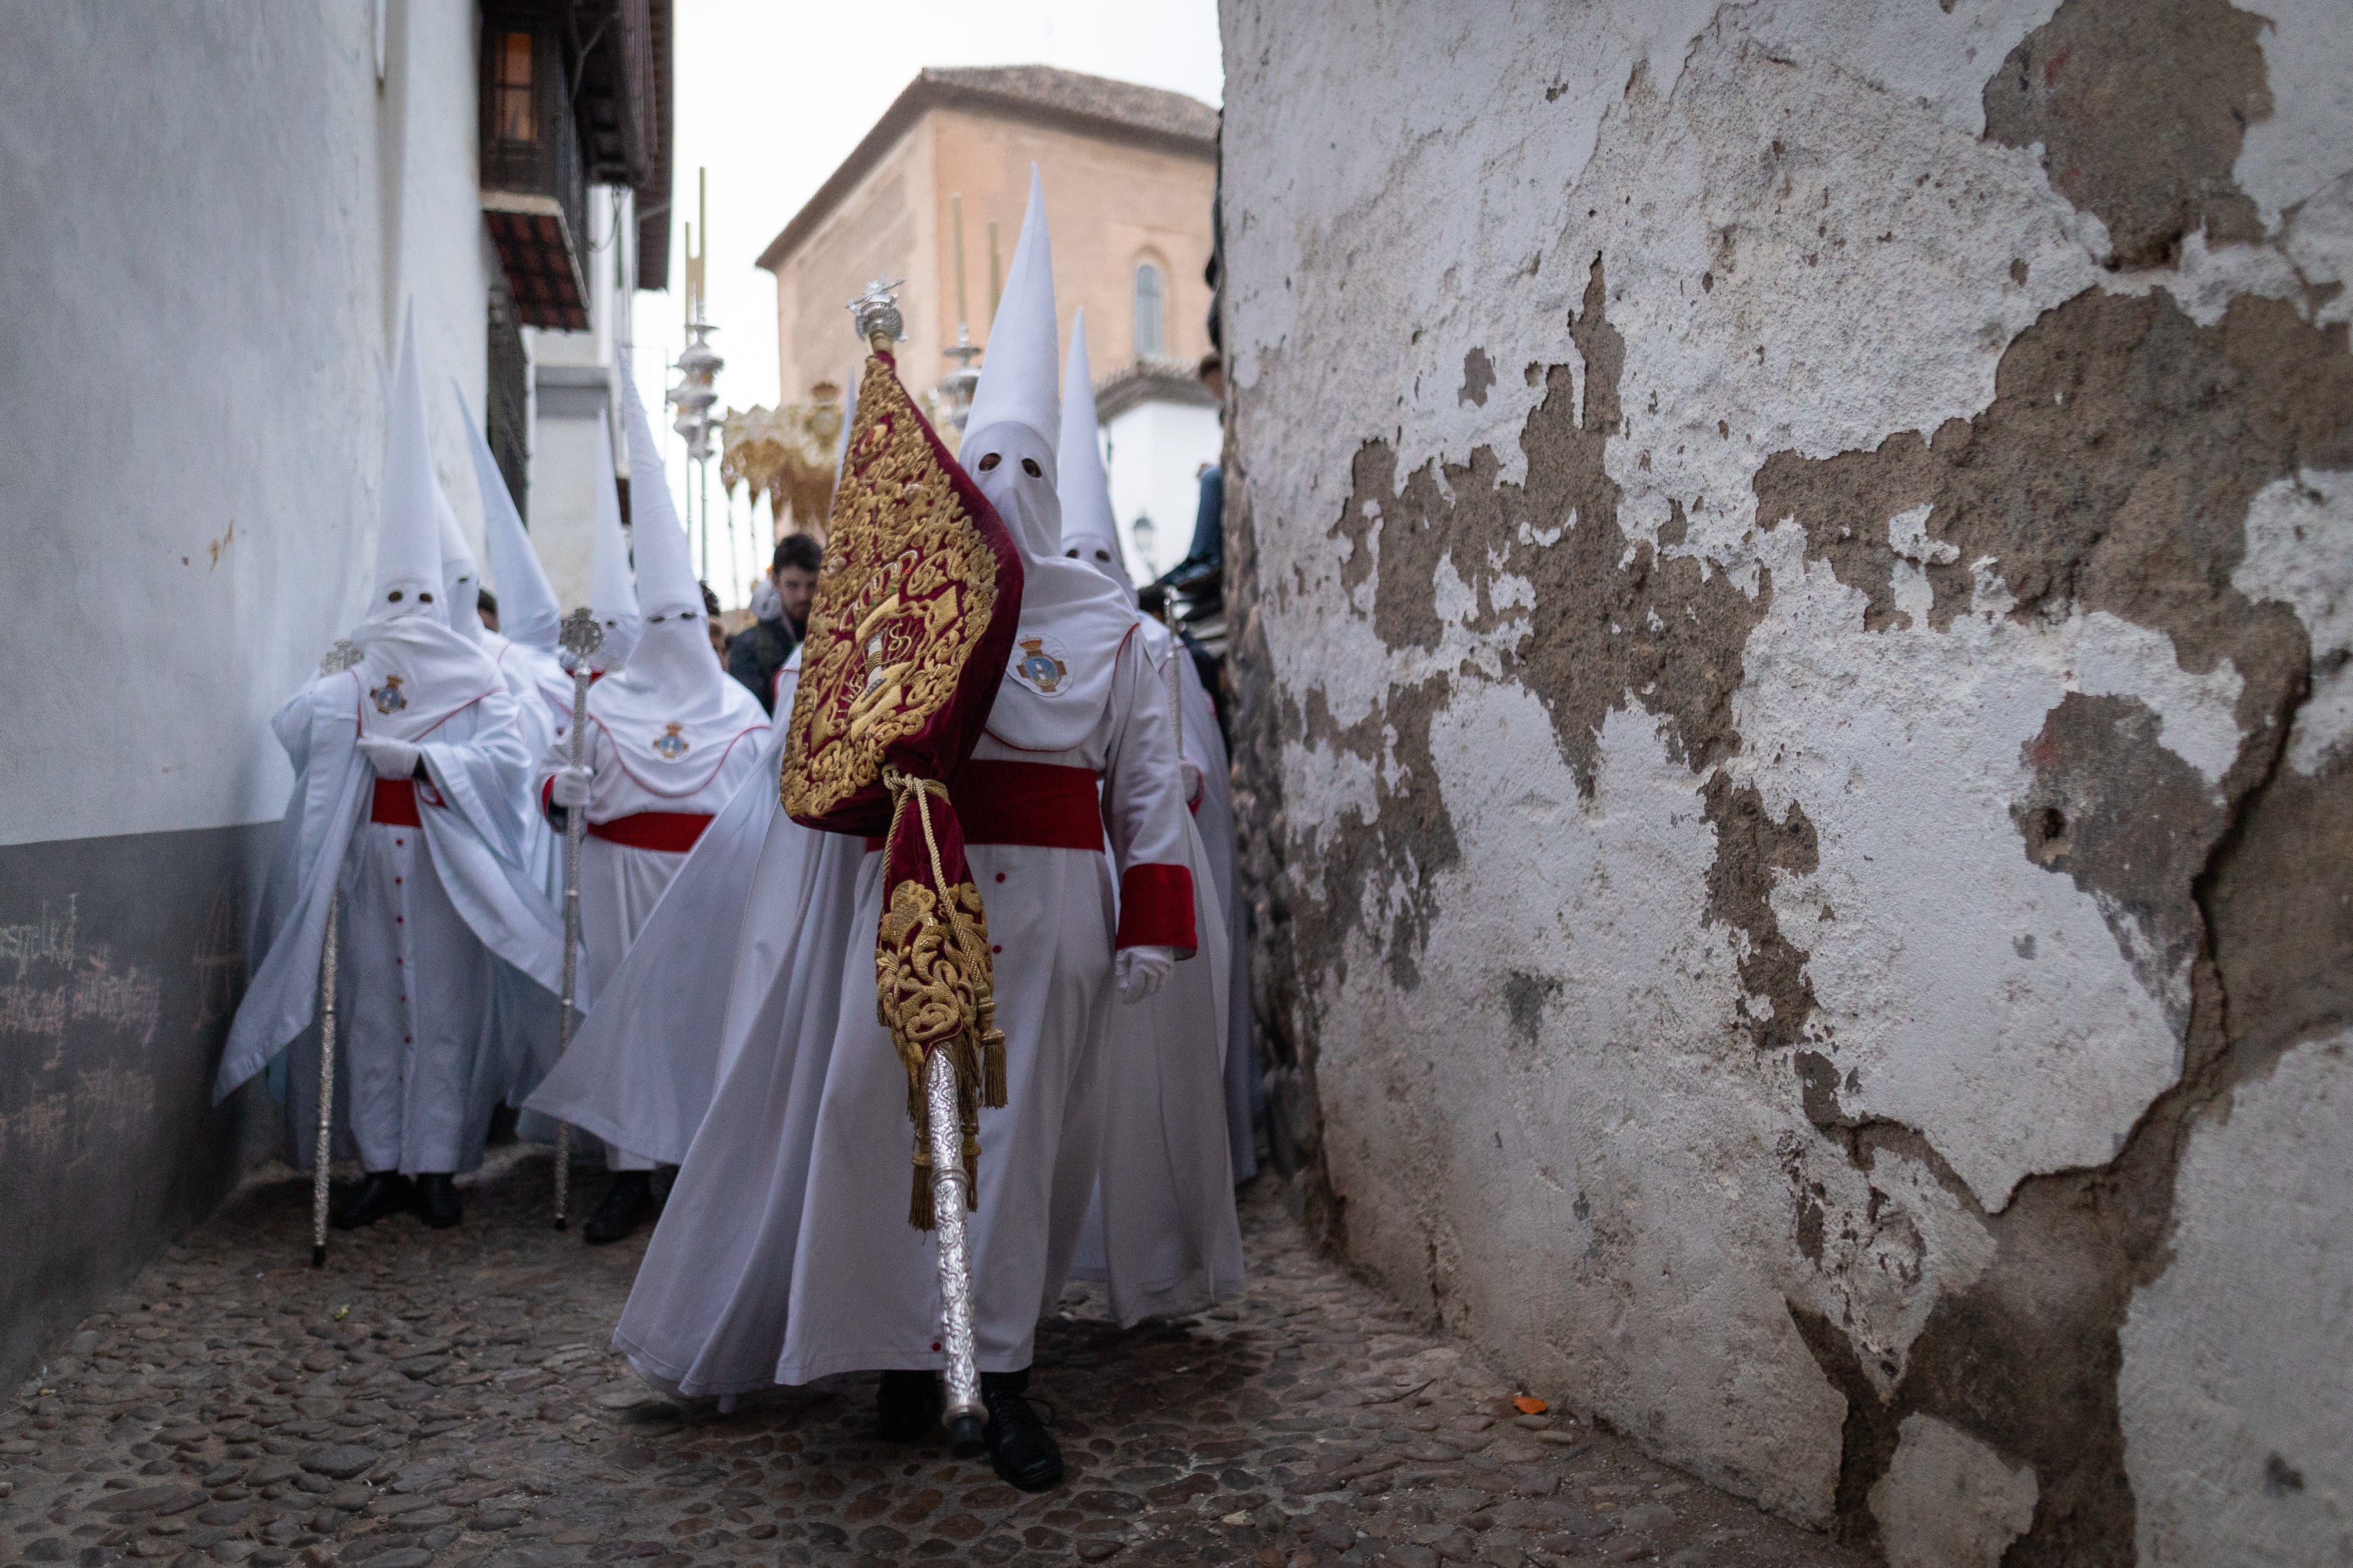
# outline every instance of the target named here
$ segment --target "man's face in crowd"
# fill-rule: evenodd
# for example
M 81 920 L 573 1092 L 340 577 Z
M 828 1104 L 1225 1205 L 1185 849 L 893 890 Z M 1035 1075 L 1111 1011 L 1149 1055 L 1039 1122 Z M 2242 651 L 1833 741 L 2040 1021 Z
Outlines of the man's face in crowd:
M 773 572 L 772 578 L 786 616 L 797 625 L 806 625 L 818 583 L 818 574 L 797 566 L 788 565 Z

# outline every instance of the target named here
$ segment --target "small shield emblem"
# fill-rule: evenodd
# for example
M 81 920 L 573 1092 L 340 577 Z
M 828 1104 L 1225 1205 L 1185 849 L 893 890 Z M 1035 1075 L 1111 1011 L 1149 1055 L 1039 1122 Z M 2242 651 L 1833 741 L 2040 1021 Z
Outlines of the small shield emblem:
M 691 743 L 682 736 L 682 722 L 670 722 L 666 727 L 664 734 L 653 742 L 653 748 L 665 761 L 675 762 L 687 753 Z
M 1068 679 L 1068 666 L 1058 655 L 1060 649 L 1049 649 L 1042 637 L 1019 637 L 1018 656 L 1010 670 L 1017 679 L 1043 695 L 1053 696 Z
M 386 675 L 383 685 L 370 691 L 370 697 L 379 715 L 389 715 L 406 708 L 408 702 L 401 689 L 402 678 L 397 673 Z

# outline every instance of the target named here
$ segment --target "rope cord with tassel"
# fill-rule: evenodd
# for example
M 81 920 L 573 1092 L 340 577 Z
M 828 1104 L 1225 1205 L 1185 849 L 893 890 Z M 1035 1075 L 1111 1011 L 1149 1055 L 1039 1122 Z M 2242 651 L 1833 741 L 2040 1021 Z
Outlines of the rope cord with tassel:
M 910 1078 L 909 1113 L 916 1131 L 909 1219 L 913 1227 L 928 1230 L 935 1227 L 929 1116 L 923 1088 L 923 1070 L 933 1051 L 946 1050 L 956 1079 L 966 1207 L 977 1209 L 978 1109 L 1003 1107 L 1008 1095 L 1004 1035 L 994 1025 L 994 1001 L 985 933 L 976 935 L 946 876 L 926 796 L 950 805 L 948 787 L 939 781 L 913 776 L 886 765 L 881 777 L 893 796 L 893 813 L 886 842 L 893 842 L 911 804 L 923 831 L 932 884 L 928 898 L 919 887 L 905 909 L 901 896 L 894 895 L 884 934 L 892 969 L 898 969 L 909 926 L 939 923 L 921 904 L 934 900 L 944 910 L 955 949 L 963 960 L 965 986 L 972 996 L 969 1015 L 959 1006 L 955 1026 L 929 1041 L 919 1041 L 898 1004 L 892 973 L 881 973 L 877 1003 Z

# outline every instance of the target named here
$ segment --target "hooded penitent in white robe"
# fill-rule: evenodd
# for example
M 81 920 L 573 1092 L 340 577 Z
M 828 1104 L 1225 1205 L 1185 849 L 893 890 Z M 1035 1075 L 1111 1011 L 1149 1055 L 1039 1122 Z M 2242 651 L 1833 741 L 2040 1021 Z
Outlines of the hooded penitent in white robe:
M 624 361 L 623 383 L 632 474 L 638 476 L 637 586 L 643 626 L 625 668 L 597 682 L 589 692 L 583 763 L 592 773 L 579 879 L 583 970 L 596 993 L 604 989 L 703 832 L 753 774 L 769 736 L 770 715 L 712 657 L 701 591 L 690 563 L 687 541 L 670 503 L 660 457 Z M 577 1053 L 557 1065 L 531 1107 L 565 1118 L 573 1100 L 592 1100 L 617 1064 L 603 1056 Z M 614 1043 L 652 1065 L 668 1052 L 666 1024 L 647 1019 L 643 1033 Z M 606 1136 L 608 1161 L 615 1169 L 652 1169 L 661 1151 Z M 542 792 L 571 761 L 566 742 L 549 747 L 540 758 L 533 787 Z
M 978 1211 L 970 1217 L 978 1367 L 995 1373 L 1028 1367 L 1041 1302 L 1057 1292 L 1094 1184 L 1116 949 L 1187 957 L 1197 939 L 1174 735 L 1128 607 L 1107 581 L 1060 554 L 1054 479 L 1058 361 L 1042 202 L 1035 184 L 962 456 L 1014 537 L 1026 574 L 1017 646 L 976 752 L 954 783 L 971 873 L 987 906 L 997 1023 L 1007 1035 L 1008 1103 L 979 1111 Z M 738 930 L 714 1100 L 694 1138 L 615 1336 L 642 1375 L 689 1394 L 729 1394 L 854 1369 L 939 1367 L 935 1237 L 907 1226 L 907 1079 L 876 1016 L 874 949 L 885 867 L 859 839 L 810 833 L 773 814 Z
M 290 700 L 272 722 L 296 772 L 252 981 L 239 1006 L 215 1086 L 219 1099 L 295 1046 L 288 1101 L 299 1132 L 315 1113 L 319 967 L 330 903 L 341 890 L 338 1017 L 343 1111 L 366 1169 L 410 1173 L 461 1171 L 478 1164 L 489 1119 L 511 1067 L 491 1020 L 493 964 L 501 960 L 551 992 L 560 980 L 560 931 L 554 911 L 515 857 L 528 757 L 508 688 L 479 644 L 453 630 L 446 613 L 436 486 L 427 452 L 425 407 L 412 331 L 406 336 L 392 405 L 375 580 L 369 612 L 351 637 L 364 658 L 352 669 L 320 676 Z M 364 737 L 416 745 L 425 775 L 380 780 L 357 745 Z M 311 1139 L 292 1140 L 306 1163 Z
M 479 566 L 447 502 L 439 508 L 447 602 L 453 629 L 480 644 L 497 668 L 514 700 L 527 753 L 535 759 L 568 734 L 572 682 L 554 653 L 558 620 L 553 591 L 530 545 L 502 476 L 461 392 L 455 391 L 466 428 L 484 522 L 486 547 L 499 577 L 501 630 L 482 627 L 478 611 Z M 512 966 L 493 965 L 493 1026 L 511 1068 L 502 1098 L 518 1106 L 555 1059 L 561 1045 L 559 1000 Z M 517 853 L 532 879 L 559 911 L 562 906 L 562 844 L 528 795 L 519 805 Z M 594 994 L 592 987 L 581 990 L 583 1004 Z
M 788 715 L 801 665 L 797 647 L 776 677 L 779 711 L 762 738 L 758 758 L 733 796 L 687 853 L 575 1036 L 563 1065 L 529 1100 L 531 1111 L 554 1117 L 659 1164 L 680 1164 L 711 1105 L 723 1072 L 723 1046 L 749 1044 L 752 1031 L 728 1029 L 728 993 L 747 925 L 759 925 L 768 949 L 800 946 L 788 937 L 807 910 L 828 902 L 807 878 L 806 856 L 833 837 L 799 828 L 780 812 L 776 784 Z M 845 910 L 857 856 L 853 846 L 836 856 L 844 869 L 838 902 Z M 750 908 L 755 884 L 767 900 L 754 916 Z
M 1204 828 L 1221 835 L 1230 884 L 1230 815 L 1187 823 L 1186 851 L 1193 879 L 1200 961 L 1178 966 L 1160 992 L 1113 1016 L 1101 1166 L 1071 1274 L 1106 1284 L 1113 1316 L 1124 1326 L 1146 1317 L 1191 1312 L 1241 1292 L 1243 1270 L 1224 1085 L 1233 964 L 1222 891 Z M 1132 606 L 1135 596 L 1119 549 L 1101 450 L 1082 310 L 1076 315 L 1063 385 L 1058 461 L 1062 554 L 1103 574 Z M 1199 785 L 1192 805 L 1206 806 L 1209 780 L 1225 784 L 1222 748 L 1217 731 L 1188 710 L 1181 726 L 1183 747 Z M 1164 627 L 1147 623 L 1138 628 L 1161 701 L 1170 703 L 1192 668 Z
M 1146 618 L 1143 632 L 1154 667 L 1166 676 L 1174 652 L 1181 712 L 1183 752 L 1201 775 L 1199 790 L 1190 803 L 1206 851 L 1229 946 L 1231 983 L 1227 989 L 1223 1089 L 1232 1179 L 1239 1184 L 1257 1173 L 1253 1121 L 1261 1072 L 1250 1008 L 1248 948 L 1237 873 L 1236 823 L 1233 811 L 1229 763 L 1213 699 L 1202 682 L 1194 661 L 1164 625 Z M 1105 480 L 1100 498 L 1089 487 L 1073 491 L 1068 474 L 1071 453 L 1080 451 L 1066 417 L 1063 552 L 1109 574 L 1134 604 L 1135 594 L 1118 539 Z M 1074 331 L 1073 353 L 1083 342 L 1083 312 Z M 1093 472 L 1101 474 L 1100 447 L 1094 447 Z M 1087 409 L 1092 418 L 1092 388 L 1088 388 Z
M 765 953 L 796 950 L 794 942 L 775 945 L 811 906 L 827 901 L 808 879 L 821 837 L 797 826 L 781 812 L 777 785 L 783 748 L 801 667 L 802 647 L 796 647 L 777 674 L 767 735 L 750 774 L 689 851 L 575 1035 L 561 1074 L 543 1084 L 528 1106 L 659 1164 L 680 1164 L 711 1104 L 724 1068 L 723 1047 L 778 1044 L 778 1032 L 730 1026 L 729 993 L 747 921 L 764 932 Z M 846 909 L 856 857 L 843 850 L 832 858 L 844 869 L 838 898 Z M 752 914 L 755 877 L 765 903 Z

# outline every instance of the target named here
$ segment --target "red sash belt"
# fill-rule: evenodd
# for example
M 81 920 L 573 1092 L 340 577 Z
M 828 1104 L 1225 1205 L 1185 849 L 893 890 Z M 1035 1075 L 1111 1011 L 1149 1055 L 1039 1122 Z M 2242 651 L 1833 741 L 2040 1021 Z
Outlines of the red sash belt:
M 674 853 L 690 851 L 713 818 L 709 814 L 640 812 L 601 823 L 592 822 L 587 825 L 586 835 L 624 847 Z
M 396 826 L 421 827 L 415 782 L 411 778 L 380 779 L 375 780 L 370 818 L 371 823 Z
M 1011 761 L 976 759 L 966 762 L 951 783 L 950 796 L 966 844 L 1066 848 L 1101 853 L 1105 845 L 1096 773 L 1088 768 Z M 881 838 L 869 837 L 869 850 L 881 849 Z

